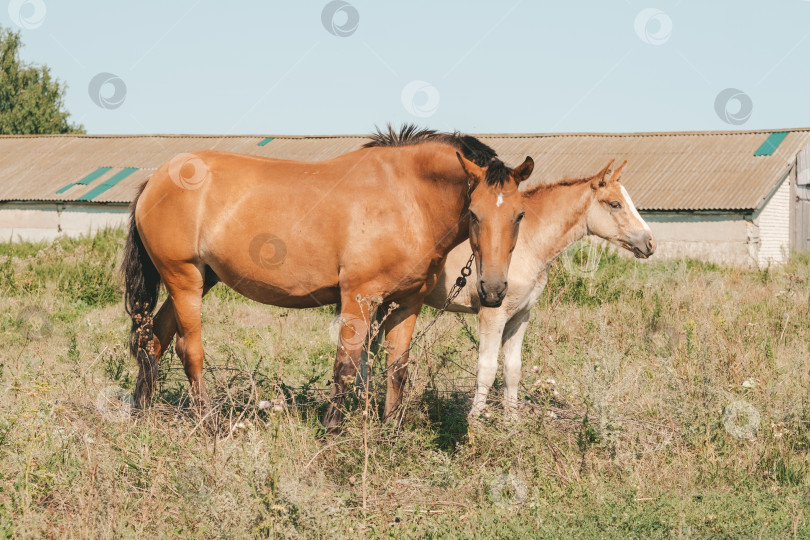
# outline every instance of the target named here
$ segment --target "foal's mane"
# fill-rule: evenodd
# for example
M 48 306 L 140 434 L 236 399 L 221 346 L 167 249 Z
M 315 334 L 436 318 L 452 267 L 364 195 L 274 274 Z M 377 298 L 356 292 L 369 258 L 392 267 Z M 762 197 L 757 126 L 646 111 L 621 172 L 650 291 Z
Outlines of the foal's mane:
M 416 145 L 428 142 L 437 142 L 450 145 L 458 151 L 466 158 L 480 167 L 486 167 L 486 181 L 488 185 L 495 185 L 502 186 L 512 171 L 497 157 L 497 153 L 490 147 L 473 136 L 458 132 L 448 133 L 425 128 L 420 128 L 413 124 L 403 124 L 398 132 L 389 123 L 384 131 L 376 126 L 376 132 L 368 136 L 370 141 L 364 144 L 363 148 L 380 147 L 395 147 Z
M 577 185 L 590 182 L 600 175 L 603 171 L 600 171 L 593 175 L 575 178 L 565 178 L 558 180 L 547 182 L 540 181 L 524 190 L 525 194 L 531 193 L 542 190 L 551 189 L 558 187 L 564 187 Z

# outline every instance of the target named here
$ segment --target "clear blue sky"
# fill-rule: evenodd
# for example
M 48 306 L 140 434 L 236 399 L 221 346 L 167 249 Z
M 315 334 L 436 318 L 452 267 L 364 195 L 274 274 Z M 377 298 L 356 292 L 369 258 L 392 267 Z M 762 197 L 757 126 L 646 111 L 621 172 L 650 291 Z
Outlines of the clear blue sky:
M 50 65 L 54 74 L 69 85 L 66 102 L 74 120 L 83 123 L 89 133 L 319 134 L 369 132 L 375 124 L 411 121 L 439 129 L 456 129 L 474 133 L 750 129 L 810 126 L 810 0 L 739 1 L 725 0 L 604 0 L 465 2 L 352 0 L 330 20 L 348 36 L 330 34 L 321 19 L 327 0 L 278 1 L 146 0 L 137 2 L 29 0 L 3 0 L 10 8 L 0 10 L 0 25 L 22 29 L 24 60 Z M 88 87 L 96 74 L 114 73 L 127 87 L 119 107 L 101 108 L 91 98 Z M 717 112 L 716 97 L 727 88 L 739 89 L 745 95 L 719 108 L 738 123 L 726 123 Z M 99 91 L 116 106 L 119 100 L 111 83 Z

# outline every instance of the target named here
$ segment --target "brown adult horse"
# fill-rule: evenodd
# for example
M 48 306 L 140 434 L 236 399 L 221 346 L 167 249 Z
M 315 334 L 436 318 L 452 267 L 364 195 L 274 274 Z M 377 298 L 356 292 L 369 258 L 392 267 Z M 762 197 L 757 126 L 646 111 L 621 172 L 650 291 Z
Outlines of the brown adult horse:
M 378 131 L 362 149 L 322 162 L 298 162 L 207 150 L 179 156 L 159 168 L 144 185 L 131 206 L 131 221 L 123 268 L 126 284 L 126 307 L 133 320 L 129 346 L 140 366 L 135 395 L 136 406 L 145 407 L 150 403 L 157 374 L 157 362 L 177 332 L 175 348 L 191 384 L 192 395 L 200 406 L 209 403 L 202 375 L 201 299 L 218 280 L 255 301 L 284 307 L 305 308 L 340 302 L 343 325 L 340 331 L 331 398 L 322 422 L 330 430 L 339 428 L 344 393 L 355 376 L 372 312 L 359 298 L 377 296 L 383 300 L 383 309 L 395 301 L 398 306 L 385 321 L 385 331 L 391 346 L 388 355 L 386 417 L 398 406 L 407 373 L 408 350 L 417 316 L 425 298 L 437 282 L 449 251 L 469 237 L 478 262 L 477 286 L 483 305 L 499 306 L 505 295 L 509 262 L 523 214 L 521 196 L 509 197 L 534 169 L 530 157 L 514 170 L 503 165 L 493 150 L 470 135 L 440 133 L 405 125 L 399 133 Z M 169 297 L 152 320 L 161 281 L 166 285 Z

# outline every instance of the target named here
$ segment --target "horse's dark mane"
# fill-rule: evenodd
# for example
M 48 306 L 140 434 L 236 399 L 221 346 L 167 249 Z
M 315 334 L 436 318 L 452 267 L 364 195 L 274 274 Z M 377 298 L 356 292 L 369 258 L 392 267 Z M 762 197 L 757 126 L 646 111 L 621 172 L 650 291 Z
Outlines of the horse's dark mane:
M 369 135 L 370 141 L 365 144 L 363 148 L 378 147 L 391 147 L 415 145 L 427 142 L 438 142 L 447 144 L 455 148 L 467 159 L 480 167 L 486 167 L 486 182 L 490 185 L 503 185 L 508 178 L 511 171 L 502 161 L 497 158 L 497 153 L 490 147 L 473 136 L 458 132 L 448 133 L 425 128 L 420 128 L 413 124 L 403 124 L 398 132 L 389 123 L 384 131 L 377 127 L 375 133 Z

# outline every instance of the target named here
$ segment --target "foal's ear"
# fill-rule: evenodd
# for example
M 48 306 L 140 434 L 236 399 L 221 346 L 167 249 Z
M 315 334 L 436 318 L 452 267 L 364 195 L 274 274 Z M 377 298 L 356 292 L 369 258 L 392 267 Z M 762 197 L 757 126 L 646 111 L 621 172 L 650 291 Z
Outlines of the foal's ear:
M 607 166 L 594 176 L 591 181 L 591 189 L 596 190 L 606 186 L 609 178 L 610 173 L 610 169 L 615 160 L 616 159 L 611 159 Z
M 513 169 L 512 176 L 518 185 L 519 184 L 529 178 L 533 171 L 534 166 L 534 162 L 531 157 L 527 156 L 525 160 L 522 164 L 517 167 Z
M 474 163 L 466 159 L 459 152 L 455 152 L 463 169 L 471 183 L 472 187 L 474 187 L 485 178 L 485 174 L 483 170 Z
M 611 179 L 611 182 L 618 182 L 621 176 L 623 169 L 626 165 L 627 164 L 627 160 L 625 160 L 618 168 L 613 171 Z

